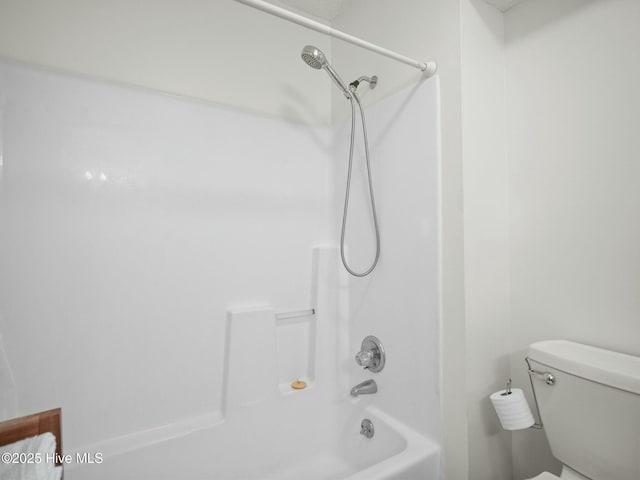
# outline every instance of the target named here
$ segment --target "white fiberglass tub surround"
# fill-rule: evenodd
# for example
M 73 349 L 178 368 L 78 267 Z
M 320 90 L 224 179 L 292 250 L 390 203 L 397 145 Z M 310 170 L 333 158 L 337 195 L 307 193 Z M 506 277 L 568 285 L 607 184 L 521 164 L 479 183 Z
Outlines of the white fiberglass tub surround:
M 218 415 L 201 417 L 83 447 L 78 451 L 101 452 L 106 459 L 102 465 L 68 465 L 66 476 L 72 480 L 98 479 L 115 477 L 134 480 L 187 478 L 197 480 L 292 480 L 302 478 L 312 480 L 435 480 L 440 478 L 440 446 L 427 436 L 376 407 L 377 395 L 364 395 L 356 399 L 350 396 L 348 376 L 339 372 L 355 362 L 345 354 L 339 340 L 348 322 L 329 322 L 330 318 L 347 319 L 340 310 L 342 290 L 335 288 L 335 284 L 346 283 L 336 247 L 319 247 L 314 249 L 312 303 L 318 306 L 316 314 L 278 320 L 275 311 L 267 306 L 229 310 L 223 408 Z M 366 417 L 374 423 L 375 435 L 369 439 L 360 434 L 360 423 Z M 290 378 L 303 378 L 309 386 L 303 390 L 292 390 L 289 383 Z M 383 395 L 386 387 L 384 377 L 375 374 Z M 317 351 L 328 357 L 318 363 Z M 293 361 L 298 370 L 293 370 L 287 359 Z M 359 372 L 360 377 L 372 377 L 369 373 Z
M 7 356 L 0 366 L 2 377 L 16 379 L 11 409 L 2 412 L 15 416 L 62 406 L 65 453 L 101 452 L 105 461 L 99 465 L 66 465 L 66 480 L 130 479 L 249 480 L 265 479 L 440 480 L 440 445 L 437 252 L 438 104 L 437 78 L 366 108 L 382 240 L 382 259 L 373 275 L 362 280 L 349 277 L 341 266 L 336 245 L 345 174 L 349 123 L 335 128 L 310 127 L 159 94 L 0 63 L 0 308 L 0 330 Z M 347 243 L 355 269 L 371 258 L 371 228 L 362 161 L 355 168 Z M 377 335 L 387 351 L 386 369 L 376 374 L 360 369 L 353 359 L 364 336 Z M 372 377 L 378 383 L 379 393 L 353 398 L 348 393 L 353 386 Z M 362 419 L 373 420 L 376 435 L 370 440 L 359 434 Z M 312 309 L 317 313 L 283 318 L 275 313 Z M 297 378 L 307 382 L 307 389 L 293 392 L 289 383 Z
M 355 411 L 344 407 L 330 409 L 324 408 L 312 409 L 295 407 L 284 401 L 280 406 L 264 405 L 253 409 L 241 418 L 232 420 L 179 437 L 111 457 L 102 465 L 89 465 L 67 469 L 66 477 L 71 479 L 104 478 L 116 478 L 136 480 L 290 480 L 306 479 L 311 480 L 412 480 L 437 479 L 440 459 L 438 446 L 416 432 L 373 408 Z M 359 433 L 362 414 L 374 422 L 375 434 L 374 439 L 367 439 Z

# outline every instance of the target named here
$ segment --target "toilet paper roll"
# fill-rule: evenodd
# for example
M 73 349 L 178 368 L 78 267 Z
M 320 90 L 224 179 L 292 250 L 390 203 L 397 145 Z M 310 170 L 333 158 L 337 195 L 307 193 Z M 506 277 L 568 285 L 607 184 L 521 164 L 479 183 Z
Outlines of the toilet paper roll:
M 533 415 L 522 390 L 520 389 L 512 389 L 510 394 L 505 394 L 505 389 L 494 393 L 489 397 L 504 430 L 516 430 L 525 429 L 531 427 L 535 422 Z

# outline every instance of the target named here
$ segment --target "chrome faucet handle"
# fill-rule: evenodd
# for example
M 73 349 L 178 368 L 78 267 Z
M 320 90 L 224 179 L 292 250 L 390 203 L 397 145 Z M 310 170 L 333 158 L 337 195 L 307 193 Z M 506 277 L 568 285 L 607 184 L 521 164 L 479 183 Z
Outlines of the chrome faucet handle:
M 363 367 L 368 368 L 372 366 L 374 362 L 374 353 L 371 351 L 361 351 L 356 354 L 355 358 L 358 365 Z
M 358 365 L 375 373 L 379 372 L 384 368 L 385 362 L 385 351 L 380 341 L 374 336 L 367 336 L 363 341 L 361 345 L 361 350 L 356 354 L 355 359 Z

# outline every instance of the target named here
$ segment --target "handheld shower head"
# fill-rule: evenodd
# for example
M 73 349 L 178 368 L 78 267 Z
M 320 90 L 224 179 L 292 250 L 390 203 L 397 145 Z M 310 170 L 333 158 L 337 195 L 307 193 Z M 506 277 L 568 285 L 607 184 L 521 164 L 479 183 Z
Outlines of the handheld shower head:
M 351 99 L 351 93 L 346 85 L 339 76 L 336 71 L 332 68 L 323 52 L 314 46 L 308 45 L 303 48 L 301 53 L 301 57 L 306 64 L 315 69 L 324 69 L 342 91 L 347 99 Z
M 306 63 L 311 67 L 315 69 L 320 69 L 328 63 L 326 57 L 322 51 L 311 45 L 308 45 L 303 48 L 301 55 L 302 59 Z

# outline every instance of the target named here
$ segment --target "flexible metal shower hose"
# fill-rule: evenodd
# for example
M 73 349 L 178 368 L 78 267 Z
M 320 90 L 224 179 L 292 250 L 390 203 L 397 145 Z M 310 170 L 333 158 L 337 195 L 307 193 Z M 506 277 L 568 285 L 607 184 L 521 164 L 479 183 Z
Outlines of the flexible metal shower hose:
M 380 253 L 380 236 L 375 202 L 368 141 L 364 111 L 361 102 L 353 90 L 350 99 L 352 115 L 350 145 L 346 189 L 343 213 L 340 248 L 342 262 L 346 270 L 352 275 L 358 277 L 364 277 L 370 274 L 375 269 L 379 259 Z M 365 154 L 369 188 L 376 240 L 376 252 L 374 260 L 368 269 L 363 272 L 357 272 L 350 268 L 346 258 L 344 245 L 350 195 L 352 170 L 354 146 L 355 134 L 355 122 L 356 116 L 355 103 L 358 104 L 361 116 L 365 147 Z

